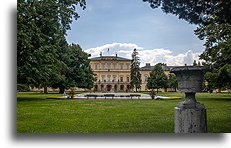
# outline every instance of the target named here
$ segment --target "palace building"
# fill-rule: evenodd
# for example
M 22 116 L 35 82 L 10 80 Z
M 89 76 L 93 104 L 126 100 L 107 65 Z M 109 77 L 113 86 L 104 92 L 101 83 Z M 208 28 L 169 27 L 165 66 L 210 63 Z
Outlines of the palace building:
M 121 91 L 125 91 L 128 89 L 130 89 L 130 73 L 131 59 L 128 59 L 116 56 L 102 56 L 102 54 L 100 54 L 100 57 L 92 58 L 91 61 L 91 67 L 96 75 L 96 81 L 94 84 L 94 90 L 97 91 L 108 91 L 106 92 L 115 91 L 113 92 Z
M 102 56 L 102 54 L 101 53 L 99 57 L 91 58 L 91 62 L 90 62 L 92 70 L 93 70 L 96 75 L 95 77 L 96 79 L 93 90 L 95 91 L 110 92 L 129 91 L 130 89 L 130 75 L 131 59 L 129 59 L 117 56 L 117 53 L 116 56 Z M 151 66 L 150 63 L 146 63 L 146 66 L 140 68 L 140 70 L 142 82 L 140 91 L 146 91 L 147 89 L 147 81 L 150 73 L 154 66 Z M 169 73 L 170 66 L 164 66 L 163 69 L 166 75 L 170 74 Z

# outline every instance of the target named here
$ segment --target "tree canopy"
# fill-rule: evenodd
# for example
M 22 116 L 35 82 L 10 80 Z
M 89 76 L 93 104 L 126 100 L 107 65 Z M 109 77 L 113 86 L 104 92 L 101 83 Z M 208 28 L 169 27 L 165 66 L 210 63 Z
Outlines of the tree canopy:
M 177 16 L 178 16 L 179 19 L 183 19 L 190 23 L 197 24 L 205 24 L 207 23 L 207 19 L 212 17 L 215 16 L 218 22 L 221 23 L 227 23 L 231 24 L 231 19 L 230 15 L 231 13 L 231 9 L 230 4 L 231 6 L 231 1 L 229 0 L 179 0 L 142 0 L 145 2 L 149 2 L 152 8 L 156 8 L 160 7 L 164 13 L 171 13 Z
M 147 85 L 148 89 L 157 89 L 157 93 L 158 91 L 158 89 L 163 88 L 167 88 L 167 76 L 166 76 L 162 67 L 162 65 L 163 64 L 159 63 L 155 65 L 153 70 L 150 72 L 150 76 L 149 76 Z
M 141 81 L 142 83 L 141 76 L 139 69 L 140 61 L 137 50 L 135 48 L 132 54 L 132 58 L 131 69 L 130 77 L 131 77 L 130 85 L 132 89 L 135 88 L 136 92 L 141 86 Z
M 17 82 L 38 87 L 47 87 L 59 83 L 63 83 L 63 87 L 67 87 L 67 83 L 70 84 L 70 77 L 67 77 L 67 74 L 71 75 L 71 72 L 78 72 L 79 76 L 83 76 L 81 80 L 76 78 L 73 76 L 73 84 L 79 87 L 88 88 L 92 87 L 92 72 L 89 65 L 88 55 L 81 50 L 80 46 L 74 44 L 68 47 L 65 37 L 67 30 L 71 30 L 70 25 L 75 18 L 76 20 L 79 16 L 76 11 L 77 5 L 78 5 L 84 9 L 86 5 L 85 0 L 18 0 L 17 7 Z M 70 57 L 69 53 L 73 54 L 74 57 Z M 78 64 L 76 67 L 72 64 Z M 74 82 L 78 81 L 78 84 Z
M 210 65 L 212 68 L 212 74 L 218 78 L 216 80 L 221 82 L 222 86 L 218 85 L 220 88 L 230 88 L 230 84 L 231 78 L 230 74 L 231 72 L 231 61 L 230 57 L 231 51 L 231 17 L 230 18 L 231 10 L 231 0 L 210 0 L 206 1 L 202 0 L 142 0 L 145 2 L 149 2 L 151 7 L 156 8 L 160 7 L 165 13 L 171 13 L 175 15 L 180 19 L 183 19 L 190 23 L 199 24 L 195 32 L 199 39 L 205 40 L 205 45 L 204 43 L 205 48 L 204 52 L 200 55 L 200 59 L 204 60 L 204 65 Z M 215 81 L 215 79 L 212 79 L 211 74 L 208 74 L 211 80 Z
M 173 88 L 174 90 L 175 91 L 176 91 L 178 84 L 177 83 L 177 79 L 175 74 L 171 73 L 168 75 L 167 82 L 168 89 L 169 88 Z

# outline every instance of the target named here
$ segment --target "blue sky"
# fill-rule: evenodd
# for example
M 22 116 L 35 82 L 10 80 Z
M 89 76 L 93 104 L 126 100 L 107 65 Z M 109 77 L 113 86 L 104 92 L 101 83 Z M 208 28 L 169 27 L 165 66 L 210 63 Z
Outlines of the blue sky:
M 112 55 L 116 53 L 129 58 L 133 48 L 136 47 L 142 53 L 147 51 L 149 55 L 140 55 L 143 56 L 151 56 L 143 59 L 149 58 L 151 60 L 141 61 L 142 65 L 146 62 L 153 64 L 160 62 L 165 62 L 171 65 L 182 65 L 183 63 L 191 64 L 193 60 L 198 60 L 198 56 L 203 50 L 203 41 L 199 40 L 195 34 L 194 36 L 195 25 L 189 24 L 185 20 L 180 20 L 175 16 L 171 14 L 165 14 L 159 9 L 153 9 L 146 3 L 141 0 L 86 0 L 87 4 L 87 8 L 84 10 L 78 9 L 77 11 L 81 17 L 78 20 L 73 22 L 71 26 L 71 30 L 67 32 L 67 39 L 68 43 L 74 43 L 78 44 L 87 52 L 93 52 L 92 56 L 97 56 L 101 51 L 104 54 L 108 54 L 106 49 L 110 47 L 110 54 Z M 168 62 L 168 59 L 162 59 L 163 55 L 166 55 L 166 50 L 168 55 L 175 57 L 181 55 L 181 62 L 177 61 Z M 164 53 L 152 57 L 153 52 L 155 53 L 159 48 L 158 52 L 162 51 Z M 193 59 L 189 59 L 188 63 L 186 57 L 192 57 Z

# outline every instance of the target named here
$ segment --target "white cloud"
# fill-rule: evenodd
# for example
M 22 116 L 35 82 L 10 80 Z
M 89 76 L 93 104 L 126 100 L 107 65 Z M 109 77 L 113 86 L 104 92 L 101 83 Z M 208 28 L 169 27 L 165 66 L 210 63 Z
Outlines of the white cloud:
M 132 51 L 134 48 L 139 49 L 143 49 L 143 47 L 139 47 L 138 45 L 130 43 L 114 43 L 110 44 L 105 44 L 105 45 L 93 48 L 86 49 L 85 52 L 90 53 L 92 57 L 96 57 L 99 56 L 99 55 L 101 51 L 103 55 L 112 55 L 119 54 L 122 50 L 122 52 L 125 51 Z M 108 50 L 109 47 L 109 52 Z
M 145 65 L 145 63 L 151 63 L 151 65 L 154 65 L 158 63 L 165 63 L 170 66 L 182 66 L 186 64 L 191 66 L 194 60 L 198 61 L 199 59 L 199 55 L 202 53 L 195 53 L 194 54 L 192 50 L 187 51 L 186 53 L 182 53 L 177 55 L 173 55 L 173 53 L 171 50 L 167 49 L 159 48 L 161 49 L 155 49 L 149 50 L 132 43 L 114 43 L 110 44 L 105 44 L 105 45 L 93 48 L 87 49 L 84 51 L 91 54 L 91 57 L 98 57 L 101 51 L 104 55 L 113 55 L 118 54 L 118 56 L 127 58 L 131 59 L 131 55 L 133 51 L 134 48 L 136 48 L 138 52 L 140 59 L 141 63 L 141 67 Z M 109 52 L 108 50 L 109 47 Z

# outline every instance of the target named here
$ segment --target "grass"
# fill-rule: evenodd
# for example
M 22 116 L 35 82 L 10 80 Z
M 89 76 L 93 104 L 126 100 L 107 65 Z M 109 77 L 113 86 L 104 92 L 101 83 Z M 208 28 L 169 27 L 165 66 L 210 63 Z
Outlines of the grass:
M 44 94 L 31 92 L 25 93 L 17 93 L 17 132 L 20 133 L 174 133 L 174 107 L 183 100 L 170 100 L 166 101 L 156 100 L 51 100 L 45 99 L 49 96 L 62 96 L 58 93 Z M 207 111 L 208 132 L 213 133 L 225 133 L 230 132 L 231 127 L 231 122 L 230 118 L 231 112 L 231 101 L 230 94 L 223 93 L 217 94 L 198 93 L 196 96 L 198 101 L 205 104 Z M 174 97 L 184 97 L 184 93 L 159 93 L 158 95 Z

